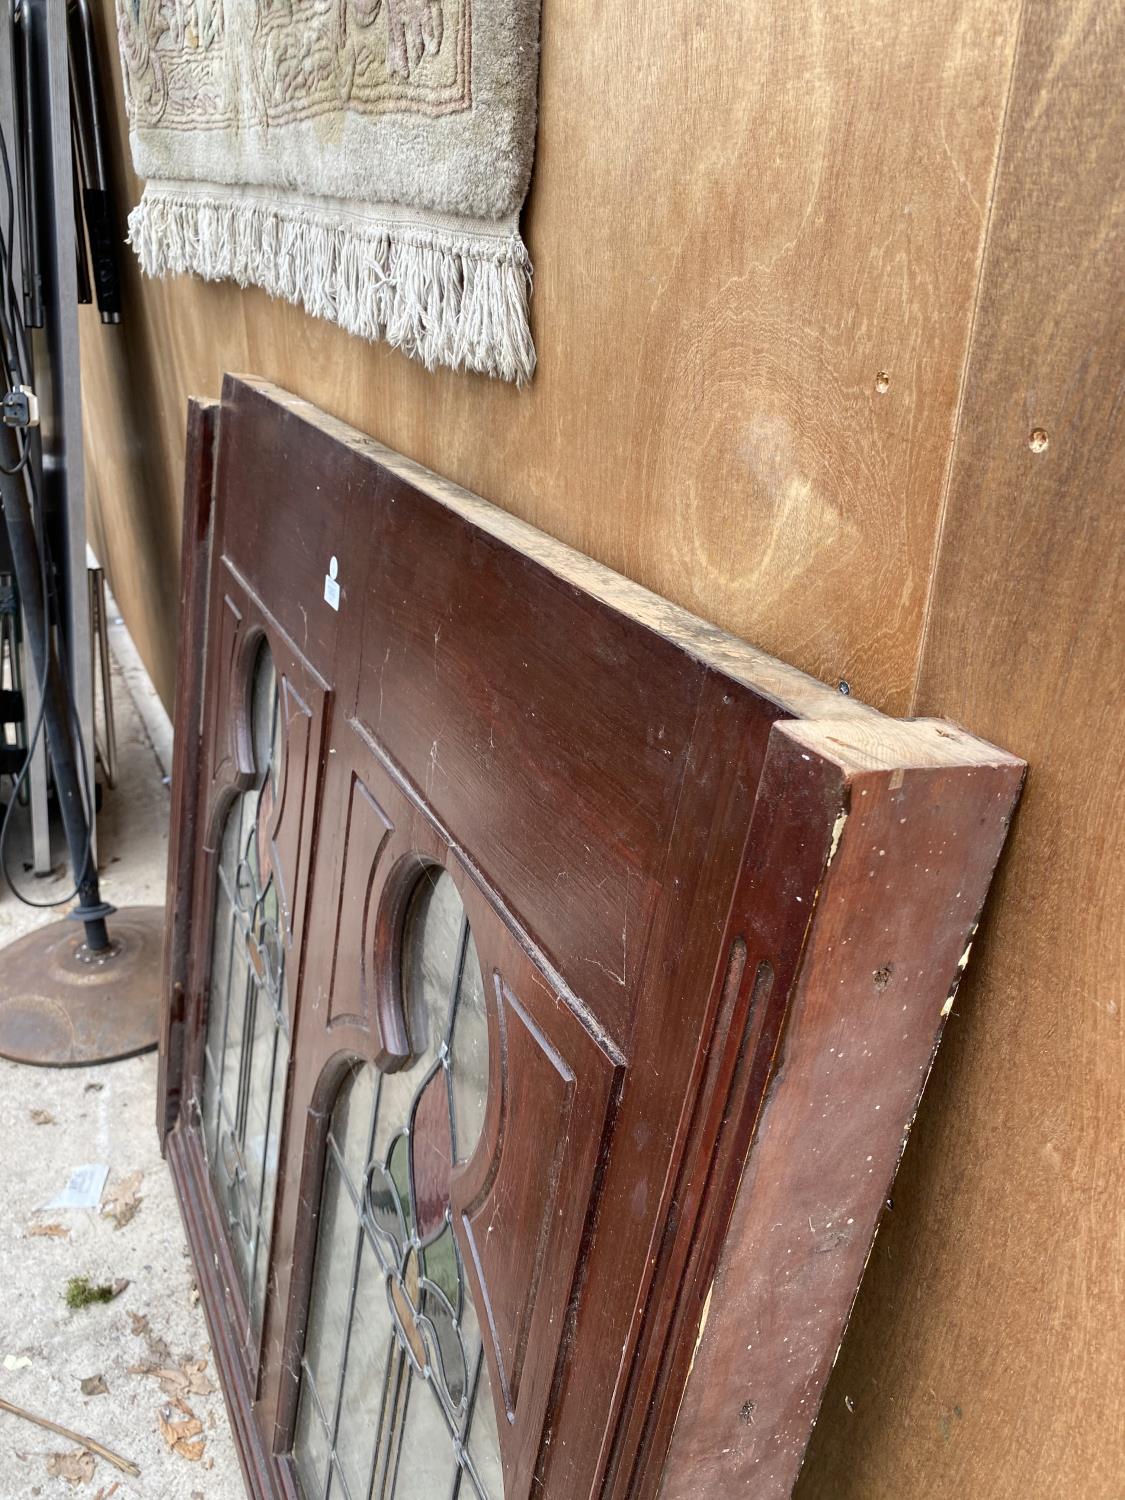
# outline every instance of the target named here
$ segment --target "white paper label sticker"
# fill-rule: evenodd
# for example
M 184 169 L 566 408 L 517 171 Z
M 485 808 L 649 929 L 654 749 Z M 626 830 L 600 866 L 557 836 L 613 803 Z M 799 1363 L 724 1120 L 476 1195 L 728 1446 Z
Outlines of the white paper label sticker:
M 54 1210 L 96 1208 L 100 1202 L 109 1171 L 108 1164 L 91 1164 L 74 1168 L 65 1189 L 41 1207 Z
M 334 610 L 339 611 L 341 587 L 337 580 L 338 568 L 338 561 L 335 555 L 330 560 L 328 573 L 325 577 L 324 588 L 324 599 Z

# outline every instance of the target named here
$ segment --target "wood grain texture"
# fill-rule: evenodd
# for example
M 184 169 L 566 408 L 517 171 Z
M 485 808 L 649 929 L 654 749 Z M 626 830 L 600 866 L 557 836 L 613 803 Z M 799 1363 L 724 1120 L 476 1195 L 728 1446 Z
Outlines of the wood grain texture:
M 176 629 L 172 613 L 176 496 L 183 459 L 182 410 L 187 394 L 217 394 L 224 368 L 268 376 L 660 593 L 829 681 L 845 676 L 859 695 L 893 713 L 909 701 L 941 488 L 946 471 L 1013 44 L 1016 0 L 941 0 L 907 7 L 733 0 L 702 8 L 663 1 L 642 7 L 548 7 L 544 18 L 538 158 L 524 228 L 537 269 L 533 313 L 540 369 L 523 394 L 482 378 L 427 373 L 393 350 L 366 345 L 261 294 L 179 280 L 142 286 L 130 265 L 122 330 L 86 322 L 86 379 L 103 549 L 117 596 L 162 692 L 169 693 Z M 138 195 L 118 140 L 116 168 L 129 203 Z M 111 3 L 101 0 L 99 20 L 108 58 Z
M 798 1493 L 802 1500 L 962 1500 L 1118 1499 L 1125 1491 L 1125 1365 L 1120 1334 L 1125 1281 L 1125 1058 L 1122 1038 L 1125 869 L 1121 760 L 1125 631 L 1125 306 L 1122 299 L 1125 6 L 1085 0 L 1067 6 L 1028 5 L 1020 46 L 917 701 L 920 709 L 952 715 L 1030 759 L 1029 785 L 992 896 L 984 936 L 957 1004 L 827 1398 Z M 1049 444 L 1035 452 L 1028 439 L 1041 428 Z

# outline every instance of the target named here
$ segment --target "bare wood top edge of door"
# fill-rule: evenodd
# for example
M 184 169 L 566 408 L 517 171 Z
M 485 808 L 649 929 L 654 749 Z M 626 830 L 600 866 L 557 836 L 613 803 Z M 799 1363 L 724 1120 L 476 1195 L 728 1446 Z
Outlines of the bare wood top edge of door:
M 251 376 L 231 374 L 224 376 L 224 403 L 229 400 L 234 382 L 255 390 L 408 483 L 501 542 L 510 545 L 558 577 L 641 626 L 667 638 L 689 656 L 774 703 L 784 714 L 808 720 L 837 720 L 866 726 L 864 745 L 879 766 L 912 765 L 992 764 L 1007 754 L 959 729 L 954 739 L 935 733 L 936 720 L 897 720 L 725 632 L 529 524 L 407 458 L 270 381 Z

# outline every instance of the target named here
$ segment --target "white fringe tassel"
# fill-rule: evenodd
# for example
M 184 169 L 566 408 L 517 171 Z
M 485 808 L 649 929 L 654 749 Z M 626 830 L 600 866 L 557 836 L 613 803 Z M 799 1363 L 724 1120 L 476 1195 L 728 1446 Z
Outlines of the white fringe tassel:
M 194 273 L 208 280 L 234 279 L 240 286 L 257 285 L 363 337 L 388 341 L 432 369 L 439 364 L 476 371 L 523 385 L 534 371 L 535 353 L 527 317 L 532 267 L 518 233 L 494 238 L 407 223 L 365 223 L 282 202 L 175 194 L 148 188 L 129 218 L 130 241 L 147 275 Z

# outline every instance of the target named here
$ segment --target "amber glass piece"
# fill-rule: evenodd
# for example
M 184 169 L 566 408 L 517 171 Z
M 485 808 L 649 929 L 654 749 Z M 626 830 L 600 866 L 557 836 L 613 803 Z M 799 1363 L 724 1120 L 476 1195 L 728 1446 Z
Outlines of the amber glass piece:
M 392 1278 L 388 1284 L 398 1329 L 405 1344 L 420 1369 L 424 1369 L 427 1362 L 427 1353 L 421 1330 L 418 1325 L 418 1306 L 420 1298 L 419 1273 L 417 1254 L 413 1249 L 408 1252 L 400 1275 Z

